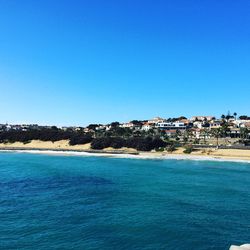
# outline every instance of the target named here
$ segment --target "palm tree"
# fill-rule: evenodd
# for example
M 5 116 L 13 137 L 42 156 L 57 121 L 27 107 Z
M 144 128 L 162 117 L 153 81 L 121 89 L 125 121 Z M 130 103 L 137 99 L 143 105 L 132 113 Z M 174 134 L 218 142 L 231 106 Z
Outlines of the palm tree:
M 216 139 L 217 143 L 216 142 L 217 148 L 218 150 L 219 144 L 219 137 L 223 136 L 222 135 L 222 129 L 220 128 L 216 128 L 211 131 L 213 135 Z
M 235 118 L 236 121 L 237 118 L 237 113 L 235 111 L 234 114 L 233 114 Z
M 230 112 L 229 110 L 226 116 L 226 117 L 227 123 L 231 117 Z
M 210 134 L 208 129 L 203 129 L 201 134 L 202 134 L 204 142 L 205 145 L 206 143 L 206 139 Z

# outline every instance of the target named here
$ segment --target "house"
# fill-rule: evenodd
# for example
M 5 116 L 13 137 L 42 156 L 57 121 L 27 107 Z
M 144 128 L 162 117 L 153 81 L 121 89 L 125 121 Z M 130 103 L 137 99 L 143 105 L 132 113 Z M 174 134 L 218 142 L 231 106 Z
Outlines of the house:
M 227 132 L 227 136 L 228 136 L 232 138 L 240 138 L 240 133 L 241 135 L 240 128 L 232 128 Z
M 185 123 L 183 124 L 187 125 L 191 122 L 187 119 L 179 119 L 178 122 Z
M 209 125 L 210 123 L 210 128 L 212 129 L 216 129 L 221 127 L 221 121 L 219 120 L 214 120 L 210 121 Z
M 175 122 L 160 122 L 155 125 L 156 128 L 167 130 L 176 129 L 181 129 L 179 130 L 186 129 L 186 125 L 182 122 L 177 121 Z
M 142 125 L 141 130 L 147 131 L 155 127 L 151 124 L 147 122 L 146 122 Z
M 134 124 L 130 122 L 126 123 L 123 123 L 119 125 L 120 127 L 125 128 L 133 128 L 134 126 Z
M 156 117 L 150 120 L 148 120 L 148 124 L 154 125 L 161 122 L 165 122 L 167 120 L 160 117 Z
M 175 137 L 177 132 L 177 130 L 173 129 L 169 130 L 166 130 L 166 135 L 169 137 Z
M 86 133 L 88 133 L 92 131 L 88 128 L 86 127 L 82 130 Z
M 243 123 L 241 127 L 250 129 L 250 122 L 246 122 L 244 123 Z
M 203 121 L 194 121 L 193 123 L 193 127 L 201 129 L 203 124 Z

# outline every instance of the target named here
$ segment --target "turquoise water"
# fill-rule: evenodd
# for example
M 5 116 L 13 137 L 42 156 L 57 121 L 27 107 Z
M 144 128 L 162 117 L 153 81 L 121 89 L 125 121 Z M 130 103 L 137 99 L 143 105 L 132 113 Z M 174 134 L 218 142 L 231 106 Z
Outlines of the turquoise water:
M 97 157 L 63 156 L 16 153 L 0 153 L 0 249 L 148 249 L 207 249 L 227 249 L 232 244 L 238 244 L 249 242 L 250 238 L 250 164 L 222 162 L 216 162 L 173 160 L 151 160 L 121 159 Z

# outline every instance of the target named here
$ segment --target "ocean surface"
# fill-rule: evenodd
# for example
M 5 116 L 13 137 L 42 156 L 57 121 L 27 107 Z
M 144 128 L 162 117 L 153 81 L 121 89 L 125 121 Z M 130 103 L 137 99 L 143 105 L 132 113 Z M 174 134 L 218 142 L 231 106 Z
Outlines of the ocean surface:
M 228 249 L 231 244 L 242 244 L 250 241 L 250 164 L 244 163 L 180 160 L 151 160 L 98 157 L 66 156 L 1 152 L 0 157 L 0 249 L 81 249 L 85 250 L 102 249 L 169 249 L 196 249 L 203 250 L 214 249 L 218 250 Z

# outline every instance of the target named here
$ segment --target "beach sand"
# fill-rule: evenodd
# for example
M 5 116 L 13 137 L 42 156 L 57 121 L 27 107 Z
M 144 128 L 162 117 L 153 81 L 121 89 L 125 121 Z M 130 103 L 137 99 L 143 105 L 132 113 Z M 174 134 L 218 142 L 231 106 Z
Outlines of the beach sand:
M 106 149 L 98 151 L 98 153 L 111 154 L 116 153 L 120 153 L 128 156 L 132 154 L 138 153 L 138 155 L 132 157 L 141 158 L 159 158 L 182 159 L 197 159 L 206 160 L 213 159 L 222 160 L 243 161 L 250 162 L 250 150 L 230 149 L 199 149 L 195 150 L 190 154 L 184 154 L 183 152 L 184 148 L 177 148 L 177 150 L 171 153 L 165 152 L 139 152 L 134 149 L 130 148 L 124 148 L 118 149 L 110 148 L 106 148 Z M 55 141 L 57 142 L 45 141 L 33 140 L 29 143 L 24 144 L 20 142 L 10 143 L 5 143 L 7 144 L 0 143 L 0 150 L 19 150 L 17 149 L 26 150 L 47 150 L 54 151 L 52 150 L 61 151 L 72 151 L 76 150 L 79 154 L 80 151 L 85 152 L 91 153 L 96 153 L 96 149 L 92 151 L 90 147 L 90 143 L 81 145 L 77 145 L 71 146 L 68 140 Z

